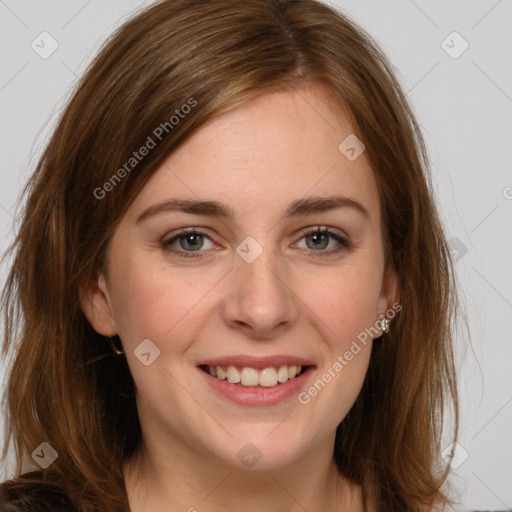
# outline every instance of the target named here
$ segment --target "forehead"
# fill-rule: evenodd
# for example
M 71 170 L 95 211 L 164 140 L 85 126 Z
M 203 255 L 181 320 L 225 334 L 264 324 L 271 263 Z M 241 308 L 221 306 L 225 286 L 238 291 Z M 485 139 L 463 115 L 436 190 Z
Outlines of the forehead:
M 309 85 L 265 93 L 250 100 L 242 106 L 221 116 L 204 126 L 168 157 L 143 188 L 131 208 L 134 214 L 149 205 L 173 197 L 220 201 L 229 205 L 239 215 L 257 210 L 262 215 L 284 209 L 290 202 L 309 195 L 320 196 L 343 194 L 365 204 L 368 210 L 378 208 L 378 192 L 373 173 L 364 152 L 356 159 L 350 159 L 339 148 L 344 141 L 354 141 L 354 129 L 344 111 L 323 86 Z

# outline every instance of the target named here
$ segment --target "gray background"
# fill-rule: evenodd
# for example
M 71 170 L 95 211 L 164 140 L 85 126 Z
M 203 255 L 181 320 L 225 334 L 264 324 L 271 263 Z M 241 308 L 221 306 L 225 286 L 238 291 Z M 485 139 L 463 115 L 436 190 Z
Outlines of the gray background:
M 334 3 L 359 22 L 381 45 L 394 64 L 423 129 L 431 159 L 436 189 L 443 217 L 456 259 L 472 340 L 462 331 L 457 340 L 462 409 L 462 429 L 451 484 L 461 503 L 460 509 L 512 509 L 512 378 L 509 370 L 512 359 L 512 342 L 509 325 L 512 314 L 511 230 L 512 210 L 512 67 L 512 0 L 457 1 L 435 0 L 339 0 Z M 108 2 L 79 0 L 0 0 L 0 43 L 2 62 L 0 77 L 1 136 L 0 141 L 0 251 L 12 240 L 16 201 L 22 186 L 33 169 L 55 121 L 55 117 L 72 87 L 105 38 L 134 11 L 152 2 L 112 0 Z M 30 47 L 44 30 L 58 42 L 58 49 L 44 60 Z M 9 476 L 9 465 L 0 469 L 0 480 Z M 2 281 L 6 272 L 5 265 L 1 270 Z M 0 367 L 0 382 L 5 380 Z

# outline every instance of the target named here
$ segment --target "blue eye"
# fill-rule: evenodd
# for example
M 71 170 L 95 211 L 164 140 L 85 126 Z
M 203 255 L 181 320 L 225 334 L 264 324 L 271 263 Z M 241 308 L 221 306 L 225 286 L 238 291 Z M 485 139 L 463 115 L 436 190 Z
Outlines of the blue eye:
M 204 237 L 211 241 L 205 233 L 192 228 L 190 229 L 184 229 L 177 235 L 162 243 L 164 249 L 181 257 L 187 258 L 194 257 L 201 257 L 201 254 L 193 254 L 199 252 L 205 252 L 200 250 L 204 245 Z M 180 246 L 179 250 L 173 247 L 176 243 Z
M 345 237 L 333 232 L 326 228 L 316 227 L 303 233 L 301 240 L 309 238 L 312 242 L 312 244 L 306 243 L 307 248 L 316 254 L 311 255 L 322 257 L 336 254 L 343 250 L 351 247 L 349 240 Z M 333 240 L 336 242 L 337 246 L 333 249 L 327 250 L 322 250 L 329 246 L 329 242 Z
M 196 258 L 204 256 L 205 248 L 205 240 L 209 241 L 210 246 L 205 249 L 213 248 L 215 244 L 205 232 L 192 228 L 187 228 L 182 230 L 176 235 L 162 242 L 162 248 L 167 251 L 181 258 Z M 347 238 L 331 231 L 328 228 L 316 227 L 303 232 L 300 241 L 310 239 L 311 243 L 306 242 L 306 249 L 309 249 L 310 254 L 315 257 L 324 257 L 331 256 L 352 247 Z M 329 245 L 332 240 L 338 245 L 328 250 L 325 250 Z

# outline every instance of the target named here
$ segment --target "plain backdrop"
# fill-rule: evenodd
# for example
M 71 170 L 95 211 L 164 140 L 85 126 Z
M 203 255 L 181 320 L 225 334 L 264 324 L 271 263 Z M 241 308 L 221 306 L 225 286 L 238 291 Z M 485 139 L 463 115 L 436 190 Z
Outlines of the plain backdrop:
M 456 447 L 457 463 L 450 480 L 463 509 L 512 510 L 512 339 L 509 325 L 512 318 L 512 29 L 512 2 L 508 0 L 339 0 L 334 3 L 368 31 L 380 44 L 393 63 L 423 130 L 431 159 L 436 192 L 455 258 L 473 343 L 462 333 L 457 339 L 462 415 L 460 446 Z M 45 0 L 0 0 L 0 43 L 2 64 L 0 68 L 1 135 L 0 140 L 0 250 L 4 250 L 12 239 L 16 201 L 22 187 L 35 165 L 68 92 L 105 39 L 136 10 L 152 3 L 139 0 Z M 45 59 L 32 48 L 42 38 L 59 47 Z M 13 466 L 0 467 L 0 481 L 8 477 Z M 6 265 L 0 269 L 3 283 L 6 273 Z M 0 366 L 0 383 L 6 380 Z

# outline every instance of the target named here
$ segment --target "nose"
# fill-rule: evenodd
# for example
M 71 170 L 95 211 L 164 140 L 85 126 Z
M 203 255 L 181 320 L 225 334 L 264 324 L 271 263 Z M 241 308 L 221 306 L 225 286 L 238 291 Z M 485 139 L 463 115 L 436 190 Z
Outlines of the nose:
M 296 322 L 298 314 L 298 298 L 293 289 L 293 285 L 286 267 L 283 262 L 279 261 L 275 251 L 266 248 L 257 259 L 250 263 L 237 255 L 235 259 L 235 267 L 230 274 L 230 289 L 224 302 L 223 312 L 224 320 L 229 327 L 243 331 L 248 337 L 266 340 L 273 338 L 292 326 Z

